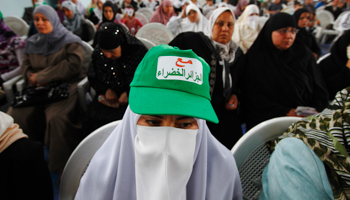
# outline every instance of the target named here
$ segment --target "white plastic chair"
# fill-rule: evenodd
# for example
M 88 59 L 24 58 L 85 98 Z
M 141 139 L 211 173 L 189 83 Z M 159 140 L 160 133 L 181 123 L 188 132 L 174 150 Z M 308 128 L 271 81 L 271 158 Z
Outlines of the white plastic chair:
M 142 24 L 145 25 L 149 23 L 149 21 L 145 15 L 141 13 L 136 12 L 135 15 L 136 18 L 139 19 Z
M 259 19 L 259 24 L 261 28 L 264 27 L 265 24 L 269 18 L 265 16 L 260 16 Z
M 141 13 L 149 20 L 151 19 L 153 12 L 150 8 L 139 8 L 135 13 L 135 14 L 137 13 Z
M 3 86 L 7 100 L 8 103 L 12 102 L 14 99 L 14 94 L 13 87 L 18 81 L 22 79 L 22 75 L 19 75 L 3 83 Z
M 146 47 L 148 49 L 150 49 L 154 46 L 156 46 L 154 43 L 149 40 L 142 38 L 137 37 L 137 39 L 141 41 Z
M 298 121 L 303 118 L 297 117 L 279 117 L 277 118 L 271 119 L 263 122 L 257 125 L 242 136 L 239 140 L 234 146 L 231 151 L 235 159 L 240 176 L 242 185 L 243 193 L 243 198 L 250 200 L 254 198 L 258 195 L 259 189 L 255 184 L 254 181 L 261 180 L 263 170 L 268 162 L 270 155 L 265 143 L 283 134 L 291 124 Z
M 160 23 L 149 23 L 139 29 L 136 35 L 136 37 L 140 38 L 144 38 L 149 40 L 155 44 L 156 45 L 164 44 L 168 44 L 174 37 L 172 33 L 168 30 L 166 26 Z
M 285 8 L 280 12 L 282 12 L 287 13 L 291 15 L 293 15 L 295 11 L 296 10 L 292 7 L 287 7 Z
M 317 64 L 320 64 L 320 62 L 332 54 L 330 53 L 328 53 L 322 56 L 317 60 Z
M 316 17 L 320 22 L 320 26 L 323 28 L 321 29 L 325 29 L 328 24 L 333 24 L 334 22 L 334 17 L 332 13 L 326 10 L 320 10 L 316 12 Z
M 8 17 L 4 17 L 4 22 L 6 25 L 7 26 L 18 35 L 21 36 L 26 36 L 28 32 L 29 26 L 24 20 L 16 16 L 6 16 Z
M 118 121 L 112 122 L 101 127 L 93 132 L 89 135 L 79 144 L 71 155 L 67 162 L 61 177 L 59 197 L 60 200 L 73 200 L 75 196 L 79 186 L 80 180 L 86 170 L 89 163 L 92 158 L 97 150 L 98 150 L 120 122 L 120 120 Z

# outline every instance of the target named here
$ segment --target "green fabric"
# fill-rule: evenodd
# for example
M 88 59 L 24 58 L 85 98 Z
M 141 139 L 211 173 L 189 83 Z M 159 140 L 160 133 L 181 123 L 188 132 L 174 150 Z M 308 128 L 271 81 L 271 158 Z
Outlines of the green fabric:
M 329 107 L 325 109 L 319 114 L 305 118 L 302 120 L 291 125 L 285 133 L 276 140 L 266 143 L 272 152 L 277 144 L 281 139 L 288 137 L 293 137 L 301 139 L 306 145 L 310 147 L 323 162 L 327 170 L 328 177 L 333 191 L 334 199 L 350 199 L 350 159 L 349 155 L 350 149 L 350 87 L 349 87 L 337 93 L 336 97 L 331 103 Z
M 210 66 L 202 58 L 197 56 L 192 50 L 180 50 L 176 47 L 172 47 L 167 45 L 160 45 L 150 49 L 136 69 L 133 80 L 130 85 L 129 105 L 132 111 L 138 114 L 177 115 L 194 117 L 204 119 L 216 123 L 219 121 L 211 104 L 209 81 Z
M 0 12 L 0 17 L 2 21 L 3 19 L 3 15 L 1 11 Z

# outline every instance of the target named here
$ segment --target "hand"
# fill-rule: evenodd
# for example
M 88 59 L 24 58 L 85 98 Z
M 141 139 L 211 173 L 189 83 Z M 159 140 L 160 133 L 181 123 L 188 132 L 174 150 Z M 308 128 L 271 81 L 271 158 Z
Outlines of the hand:
M 123 92 L 118 100 L 118 104 L 121 105 L 126 105 L 128 102 L 128 97 L 126 92 L 124 92 L 124 94 Z
M 31 85 L 36 86 L 37 84 L 37 73 L 30 73 L 29 82 Z
M 238 104 L 238 100 L 237 95 L 233 94 L 229 100 L 226 104 L 225 106 L 227 110 L 234 110 L 236 109 Z
M 297 109 L 291 109 L 287 114 L 286 116 L 291 116 L 302 117 L 306 117 L 302 115 L 297 115 L 295 111 Z
M 187 17 L 186 13 L 186 9 L 187 5 L 184 5 L 182 9 L 182 13 L 181 18 L 186 18 Z
M 105 94 L 106 99 L 109 100 L 118 100 L 118 96 L 117 95 L 113 90 L 109 89 L 108 89 Z

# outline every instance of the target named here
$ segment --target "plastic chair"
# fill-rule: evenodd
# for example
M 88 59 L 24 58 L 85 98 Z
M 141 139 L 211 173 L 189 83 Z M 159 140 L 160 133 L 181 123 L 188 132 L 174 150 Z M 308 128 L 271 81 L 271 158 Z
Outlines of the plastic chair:
M 265 142 L 269 141 L 283 134 L 291 124 L 302 119 L 303 118 L 297 117 L 279 117 L 277 118 L 271 119 L 263 122 L 254 127 L 250 130 L 244 135 L 239 140 L 234 146 L 231 151 L 235 159 L 240 176 L 242 185 L 244 199 L 254 199 L 259 193 L 259 188 L 255 185 L 254 181 L 261 180 L 262 172 L 269 160 L 270 154 L 266 146 L 265 147 Z
M 94 50 L 92 46 L 88 43 L 84 41 L 82 41 L 84 49 L 84 53 L 83 64 L 85 71 L 87 72 L 88 69 L 92 60 L 91 56 Z
M 18 81 L 22 79 L 22 75 L 18 75 L 20 76 L 17 76 L 3 83 L 3 86 L 7 100 L 8 103 L 12 102 L 14 99 L 14 94 L 13 87 Z
M 29 28 L 29 25 L 22 19 L 16 16 L 6 16 L 8 17 L 4 17 L 4 22 L 6 25 L 7 26 L 19 36 L 26 36 Z
M 149 21 L 146 16 L 141 13 L 136 12 L 135 15 L 136 18 L 139 19 L 142 24 L 145 25 L 149 23 Z
M 142 38 L 137 37 L 137 39 L 141 41 L 146 47 L 148 49 L 150 49 L 154 46 L 156 46 L 154 43 L 149 40 Z
M 260 16 L 259 19 L 259 24 L 261 28 L 263 27 L 269 18 L 265 16 Z
M 135 14 L 138 13 L 142 13 L 148 20 L 148 22 L 151 18 L 153 14 L 153 11 L 149 8 L 139 8 L 135 13 Z
M 96 32 L 96 28 L 94 24 L 89 19 L 85 19 L 85 20 L 88 25 L 90 36 L 88 43 L 91 44 L 93 44 L 93 42 Z
M 89 163 L 92 158 L 97 150 L 98 150 L 120 122 L 120 120 L 118 121 L 112 122 L 101 127 L 93 132 L 84 139 L 76 148 L 71 155 L 65 166 L 61 179 L 59 197 L 60 200 L 73 200 L 75 196 L 79 186 L 80 180 L 86 170 Z
M 332 13 L 326 10 L 318 10 L 316 13 L 316 18 L 320 21 L 320 25 L 322 28 L 324 30 L 328 24 L 333 24 L 334 22 L 334 17 Z
M 172 33 L 166 27 L 166 26 L 160 23 L 149 23 L 139 29 L 136 35 L 136 37 L 140 38 L 144 38 L 149 40 L 155 44 L 156 45 L 164 44 L 168 44 L 174 37 Z
M 330 53 L 328 53 L 322 56 L 317 60 L 317 64 L 320 64 L 320 62 L 332 54 Z

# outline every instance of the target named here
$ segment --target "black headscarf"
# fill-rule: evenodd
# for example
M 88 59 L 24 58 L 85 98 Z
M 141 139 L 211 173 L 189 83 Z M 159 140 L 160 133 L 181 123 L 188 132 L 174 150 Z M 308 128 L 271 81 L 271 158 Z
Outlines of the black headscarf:
M 289 49 L 281 51 L 275 47 L 272 41 L 272 32 L 279 29 L 287 27 L 296 27 L 296 23 L 294 19 L 291 15 L 284 13 L 279 13 L 274 15 L 268 20 L 254 43 L 245 56 L 244 61 L 239 63 L 241 71 L 239 75 L 240 79 L 239 85 L 242 93 L 242 112 L 249 128 L 261 122 L 274 117 L 285 116 L 289 110 L 298 106 L 309 106 L 314 107 L 321 111 L 328 103 L 327 98 L 328 98 L 321 75 L 316 65 L 315 60 L 310 50 L 306 46 L 295 41 Z
M 143 46 L 142 42 L 141 42 L 134 36 L 130 34 L 130 32 L 125 29 L 122 25 L 109 22 L 105 23 L 104 23 L 99 27 L 98 32 L 98 46 L 102 48 L 102 49 L 109 50 L 114 49 L 120 46 L 121 46 L 122 52 L 123 53 L 125 53 L 133 45 L 139 45 Z
M 109 22 L 114 22 L 115 20 L 116 14 L 117 14 L 115 5 L 110 1 L 106 1 L 103 5 L 102 12 L 102 16 L 103 18 L 102 23 Z M 105 7 L 111 7 L 113 12 L 113 19 L 111 20 L 107 20 L 104 15 L 104 11 Z
M 306 8 L 301 8 L 294 12 L 293 16 L 296 22 L 298 31 L 296 38 L 299 42 L 303 43 L 308 47 L 309 47 L 312 52 L 317 54 L 319 57 L 321 54 L 321 50 L 316 40 L 316 39 L 312 33 L 311 33 L 304 28 L 299 27 L 298 24 L 300 17 L 303 13 L 308 13 L 310 14 L 309 10 L 305 9 Z
M 333 45 L 330 50 L 331 54 L 320 62 L 319 67 L 323 76 L 325 80 L 326 85 L 330 95 L 329 97 L 331 101 L 337 92 L 349 86 L 350 86 L 350 69 L 346 65 L 348 60 L 347 53 L 347 47 L 350 43 L 350 30 L 346 30 L 343 34 Z

